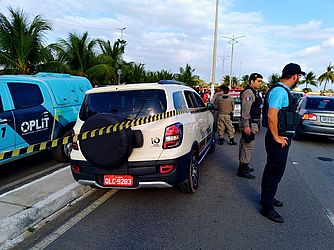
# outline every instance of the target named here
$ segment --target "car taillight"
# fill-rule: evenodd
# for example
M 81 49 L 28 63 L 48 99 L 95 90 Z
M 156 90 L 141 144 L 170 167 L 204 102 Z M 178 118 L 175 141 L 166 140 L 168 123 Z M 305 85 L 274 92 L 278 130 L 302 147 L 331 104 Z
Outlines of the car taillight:
M 316 121 L 317 120 L 317 116 L 314 114 L 310 113 L 306 113 L 302 116 L 302 120 L 307 120 Z
M 182 143 L 183 133 L 183 126 L 181 123 L 177 123 L 166 127 L 164 137 L 163 149 L 168 149 L 177 147 Z
M 79 150 L 78 143 L 77 142 L 73 142 L 72 145 L 72 150 Z
M 159 172 L 162 174 L 166 174 L 172 172 L 174 168 L 174 165 L 173 164 L 169 164 L 167 165 L 160 165 Z
M 80 167 L 76 165 L 71 163 L 71 167 L 72 171 L 76 173 L 80 173 Z

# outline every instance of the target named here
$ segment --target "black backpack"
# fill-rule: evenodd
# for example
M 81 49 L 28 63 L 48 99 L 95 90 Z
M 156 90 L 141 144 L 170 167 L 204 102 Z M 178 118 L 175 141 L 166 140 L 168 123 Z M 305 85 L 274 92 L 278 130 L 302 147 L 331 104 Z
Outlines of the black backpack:
M 296 111 L 298 100 L 298 98 L 293 97 L 293 95 L 286 88 L 279 84 L 276 84 L 271 87 L 266 96 L 264 102 L 262 113 L 263 118 L 262 119 L 262 126 L 267 128 L 269 127 L 268 122 L 268 117 L 269 105 L 268 100 L 269 94 L 271 90 L 277 87 L 281 87 L 282 88 L 287 92 L 289 100 L 289 104 L 288 107 L 283 107 L 283 108 L 279 110 L 278 117 L 278 129 L 279 135 L 285 135 L 290 134 L 290 133 L 295 131 L 300 121 L 301 117 Z

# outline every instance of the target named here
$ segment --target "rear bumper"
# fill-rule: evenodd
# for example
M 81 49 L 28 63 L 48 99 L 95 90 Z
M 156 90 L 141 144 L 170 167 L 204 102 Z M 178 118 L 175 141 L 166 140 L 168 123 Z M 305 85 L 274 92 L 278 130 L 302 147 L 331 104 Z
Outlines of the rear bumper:
M 86 161 L 81 161 L 71 160 L 71 165 L 79 166 L 80 172 L 75 172 L 71 167 L 72 174 L 75 180 L 81 184 L 95 186 L 99 188 L 135 189 L 147 187 L 156 188 L 162 188 L 175 186 L 186 181 L 189 171 L 189 165 L 191 154 L 190 152 L 176 159 L 159 161 L 133 162 L 129 162 L 118 168 L 110 169 L 104 169 L 93 165 Z M 102 183 L 106 174 L 119 175 L 132 175 L 134 185 L 131 187 L 118 187 L 106 186 Z M 162 175 L 159 170 L 161 165 L 168 165 L 173 163 L 174 169 L 170 172 Z
M 334 137 L 334 127 L 328 127 L 322 126 L 312 125 L 308 122 L 302 122 L 301 125 L 299 125 L 295 133 L 302 134 L 318 135 L 323 136 Z

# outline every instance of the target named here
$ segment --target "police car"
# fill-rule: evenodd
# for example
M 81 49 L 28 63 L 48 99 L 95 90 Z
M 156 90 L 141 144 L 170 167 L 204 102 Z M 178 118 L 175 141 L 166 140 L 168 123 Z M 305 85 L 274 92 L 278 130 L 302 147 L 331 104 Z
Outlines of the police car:
M 0 152 L 9 151 L 55 139 L 72 134 L 72 129 L 74 125 L 82 102 L 84 97 L 85 91 L 92 88 L 91 84 L 86 78 L 73 76 L 66 74 L 44 73 L 39 73 L 35 75 L 6 75 L 0 76 Z M 60 161 L 68 161 L 71 144 L 61 145 L 53 150 L 53 154 L 56 159 Z M 29 154 L 23 154 L 11 158 L 0 161 L 0 164 L 2 164 L 25 156 Z
M 87 91 L 86 96 L 81 108 L 78 119 L 74 128 L 76 134 L 117 123 L 123 122 L 176 110 L 187 110 L 179 114 L 171 117 L 121 130 L 107 135 L 99 136 L 73 144 L 73 149 L 71 153 L 71 168 L 74 179 L 81 184 L 104 188 L 111 188 L 134 189 L 145 187 L 169 187 L 178 186 L 183 192 L 194 193 L 197 189 L 199 181 L 199 164 L 208 152 L 214 152 L 215 146 L 213 131 L 213 116 L 200 97 L 192 88 L 185 86 L 179 82 L 165 80 L 158 83 L 148 83 L 102 87 Z
M 239 126 L 239 123 L 241 119 L 241 100 L 240 95 L 243 90 L 244 89 L 237 88 L 233 88 L 229 90 L 229 95 L 231 95 L 234 99 L 234 104 L 233 117 L 232 122 L 235 126 Z

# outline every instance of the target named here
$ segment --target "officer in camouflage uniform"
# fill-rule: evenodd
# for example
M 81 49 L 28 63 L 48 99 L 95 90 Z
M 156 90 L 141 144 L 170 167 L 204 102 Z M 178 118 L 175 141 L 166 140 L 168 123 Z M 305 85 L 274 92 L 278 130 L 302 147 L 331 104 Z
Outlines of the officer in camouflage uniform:
M 227 132 L 229 140 L 228 144 L 231 145 L 237 145 L 237 144 L 234 140 L 234 136 L 235 130 L 232 123 L 231 116 L 232 111 L 233 113 L 234 107 L 234 100 L 232 96 L 228 95 L 229 91 L 229 87 L 224 85 L 225 86 L 222 86 L 223 95 L 217 99 L 218 107 L 218 129 L 219 139 L 218 144 L 220 145 L 224 144 L 224 133 L 226 129 L 228 131 Z
M 240 128 L 242 135 L 240 139 L 239 148 L 239 161 L 238 176 L 254 180 L 255 176 L 249 173 L 255 169 L 249 167 L 252 152 L 254 148 L 255 142 L 255 136 L 259 131 L 260 127 L 261 111 L 262 99 L 260 96 L 258 91 L 261 87 L 263 78 L 261 74 L 256 73 L 252 73 L 249 78 L 249 84 L 242 92 L 240 96 L 241 98 L 241 121 Z

